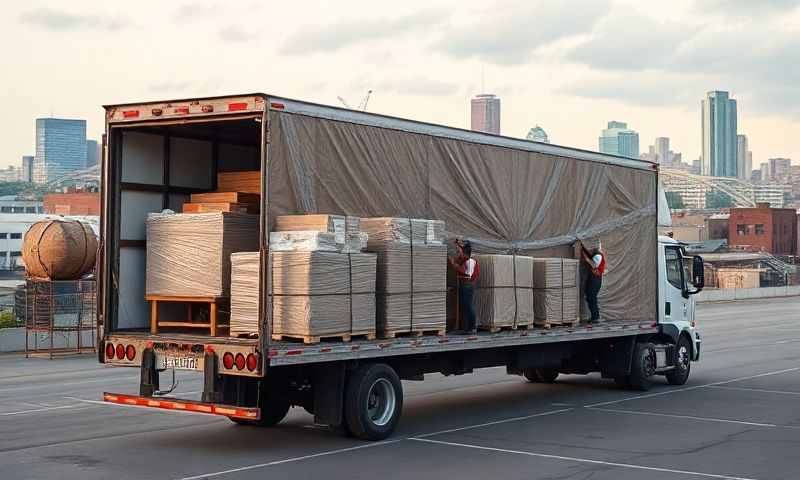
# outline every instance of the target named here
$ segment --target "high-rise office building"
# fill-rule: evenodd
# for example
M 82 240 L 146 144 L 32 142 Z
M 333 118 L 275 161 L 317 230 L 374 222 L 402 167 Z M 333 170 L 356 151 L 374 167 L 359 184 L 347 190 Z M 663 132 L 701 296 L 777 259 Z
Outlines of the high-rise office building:
M 530 129 L 525 139 L 543 143 L 550 143 L 549 138 L 547 134 L 541 126 L 537 125 L 535 127 Z
M 748 140 L 746 135 L 738 134 L 737 137 L 737 175 L 739 179 L 748 180 L 751 173 L 752 168 L 747 166 L 748 160 Z
M 671 165 L 672 161 L 670 152 L 669 147 L 669 137 L 656 137 L 654 147 L 654 152 L 657 157 L 657 162 L 663 165 L 667 166 Z
M 501 107 L 500 98 L 492 94 L 480 94 L 471 100 L 471 130 L 485 132 L 499 135 L 501 130 L 500 126 L 501 114 Z
M 59 178 L 70 172 L 84 168 L 87 156 L 86 149 L 86 121 L 49 118 L 36 119 L 36 153 L 33 164 L 33 183 L 46 183 Z
M 88 168 L 96 165 L 99 163 L 100 155 L 100 146 L 96 140 L 87 140 L 86 145 L 87 153 L 85 167 Z
M 628 128 L 626 122 L 610 121 L 608 124 L 608 128 L 603 130 L 602 134 L 599 138 L 599 152 L 639 159 L 639 137 L 638 133 Z
M 770 170 L 770 163 L 768 162 L 761 162 L 760 165 L 760 175 L 761 181 L 765 182 L 770 180 L 771 179 Z
M 713 91 L 707 93 L 706 98 L 701 101 L 702 113 L 702 174 L 723 177 L 738 177 L 737 160 L 737 105 L 735 100 L 729 98 L 729 93 L 724 91 Z
M 791 172 L 791 159 L 787 158 L 772 158 L 768 160 L 769 178 L 774 181 L 787 181 Z
M 21 172 L 20 177 L 20 181 L 25 182 L 32 182 L 33 173 L 32 175 L 33 170 L 34 156 L 23 156 L 22 159 Z

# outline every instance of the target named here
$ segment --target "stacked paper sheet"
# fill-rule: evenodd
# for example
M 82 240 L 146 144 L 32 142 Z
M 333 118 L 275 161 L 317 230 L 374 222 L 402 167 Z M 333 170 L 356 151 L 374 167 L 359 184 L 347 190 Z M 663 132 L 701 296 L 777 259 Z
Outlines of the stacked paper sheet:
M 527 326 L 533 323 L 534 303 L 532 286 L 533 274 L 533 258 L 524 256 L 500 255 L 474 255 L 480 269 L 480 275 L 478 281 L 478 287 L 475 292 L 474 304 L 479 327 L 490 330 L 494 330 L 505 327 Z
M 235 337 L 242 336 L 257 336 L 259 332 L 258 306 L 259 290 L 259 270 L 260 256 L 259 252 L 239 252 L 231 255 L 231 274 L 230 335 Z
M 255 215 L 232 213 L 183 214 L 158 214 L 149 214 L 146 223 L 147 240 L 146 255 L 146 295 L 186 296 L 205 296 L 228 297 L 230 284 L 230 255 L 235 252 L 258 250 L 259 217 Z
M 535 324 L 540 325 L 545 325 L 567 323 L 572 323 L 577 321 L 579 305 L 578 302 L 578 287 L 567 287 L 569 288 L 537 289 L 534 290 L 534 312 Z
M 311 252 L 272 252 L 272 292 L 273 334 L 293 336 L 320 336 L 350 333 L 371 333 L 375 331 L 375 280 L 376 256 L 371 254 L 346 254 L 319 251 Z
M 314 231 L 281 231 L 270 233 L 270 242 L 269 247 L 271 251 L 303 251 L 307 252 L 316 251 L 341 252 L 342 248 L 342 244 L 336 242 L 335 234 L 326 232 Z
M 350 216 L 319 214 L 309 214 L 307 215 L 289 215 L 277 216 L 275 224 L 275 230 L 280 232 L 299 231 L 314 231 L 332 233 L 335 237 L 335 241 L 339 246 L 340 251 L 347 253 L 357 253 L 364 250 L 366 246 L 367 235 L 360 230 L 360 218 L 356 216 Z
M 395 333 L 414 331 L 444 330 L 446 318 L 446 248 L 441 241 L 444 229 L 443 222 L 419 219 L 395 218 L 361 218 L 361 228 L 369 234 L 368 250 L 377 254 L 377 325 L 380 335 L 391 336 Z
M 564 258 L 534 258 L 533 262 L 533 287 L 538 289 L 549 288 L 553 288 L 576 287 L 579 276 L 579 261 L 574 259 Z

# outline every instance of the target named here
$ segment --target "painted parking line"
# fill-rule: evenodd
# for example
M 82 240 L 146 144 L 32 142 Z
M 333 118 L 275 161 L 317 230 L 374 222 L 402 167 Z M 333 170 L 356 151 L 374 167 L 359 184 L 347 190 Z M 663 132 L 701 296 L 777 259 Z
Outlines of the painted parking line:
M 732 480 L 756 480 L 756 479 L 732 475 L 708 473 L 649 466 L 644 465 L 613 462 L 591 459 L 539 453 L 534 452 L 506 449 L 470 444 L 442 441 L 425 438 L 413 437 L 408 440 L 449 446 L 466 448 L 510 454 L 580 463 L 599 465 L 611 467 L 677 474 L 699 477 Z
M 781 425 L 769 423 L 750 422 L 741 420 L 716 418 L 695 416 L 652 412 L 647 412 L 631 410 L 608 409 L 604 408 L 592 407 L 587 410 L 620 414 L 652 416 L 700 421 L 721 423 L 725 423 L 771 428 L 800 429 L 800 426 Z
M 775 390 L 754 388 L 743 387 L 739 387 L 723 386 L 715 385 L 708 388 L 748 392 L 776 394 L 785 395 L 800 396 L 800 392 L 792 391 Z
M 635 400 L 650 398 L 665 395 L 689 391 L 721 385 L 724 385 L 741 381 L 793 372 L 800 371 L 800 367 L 795 367 L 753 375 L 700 385 L 688 387 L 666 390 L 654 393 L 633 396 L 615 400 L 587 405 L 583 406 L 587 408 L 595 408 Z
M 196 480 L 216 477 L 234 473 L 294 462 L 355 451 L 383 446 L 400 442 L 405 439 L 391 440 L 333 450 L 325 451 L 307 455 L 257 464 L 209 473 L 186 477 L 181 478 L 180 480 Z
M 69 405 L 66 405 L 40 408 L 20 411 L 8 412 L 0 413 L 0 416 L 10 416 L 30 414 L 58 410 L 76 408 L 87 408 L 87 405 L 81 404 L 73 404 Z
M 534 418 L 558 414 L 574 410 L 574 408 L 565 408 L 561 409 L 544 412 L 523 416 L 515 417 L 479 424 L 455 428 L 429 433 L 417 435 L 413 436 L 416 438 L 427 438 L 433 436 L 479 428 L 496 425 L 513 422 L 522 421 Z

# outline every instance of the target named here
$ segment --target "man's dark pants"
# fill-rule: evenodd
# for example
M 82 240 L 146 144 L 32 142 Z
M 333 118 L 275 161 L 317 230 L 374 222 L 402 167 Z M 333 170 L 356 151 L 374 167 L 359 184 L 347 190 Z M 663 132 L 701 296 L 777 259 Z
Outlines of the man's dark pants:
M 585 295 L 591 315 L 591 321 L 595 322 L 599 320 L 599 312 L 598 299 L 597 299 L 602 283 L 602 277 L 589 273 L 585 290 Z
M 476 318 L 473 304 L 474 288 L 471 282 L 462 282 L 459 287 L 459 300 L 461 317 L 463 320 L 463 329 L 466 331 L 472 331 L 476 329 Z

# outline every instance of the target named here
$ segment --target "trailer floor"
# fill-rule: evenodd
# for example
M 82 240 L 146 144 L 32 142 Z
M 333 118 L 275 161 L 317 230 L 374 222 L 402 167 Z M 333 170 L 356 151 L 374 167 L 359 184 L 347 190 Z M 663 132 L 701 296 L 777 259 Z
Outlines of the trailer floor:
M 277 429 L 241 428 L 221 418 L 99 403 L 102 390 L 135 392 L 139 373 L 132 369 L 102 367 L 92 355 L 52 360 L 0 356 L 0 469 L 2 478 L 125 479 L 240 479 L 273 478 L 373 479 L 377 478 L 448 479 L 577 479 L 581 480 L 742 478 L 763 479 L 795 479 L 798 467 L 796 450 L 800 440 L 800 325 L 797 321 L 800 298 L 789 298 L 699 305 L 698 323 L 704 338 L 702 363 L 694 364 L 691 382 L 681 389 L 660 384 L 646 394 L 622 391 L 596 376 L 565 376 L 555 385 L 528 384 L 495 368 L 460 377 L 429 376 L 426 382 L 406 382 L 404 417 L 396 435 L 385 443 L 364 443 L 312 426 L 310 416 L 297 407 Z M 202 385 L 200 374 L 179 374 L 179 395 L 198 395 Z

